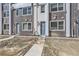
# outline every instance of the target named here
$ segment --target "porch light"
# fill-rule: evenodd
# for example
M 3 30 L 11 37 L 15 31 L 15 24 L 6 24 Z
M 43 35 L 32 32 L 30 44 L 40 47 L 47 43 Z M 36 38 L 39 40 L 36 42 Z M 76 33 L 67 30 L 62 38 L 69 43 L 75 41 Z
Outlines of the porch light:
M 25 19 L 26 23 L 28 20 L 29 19 Z

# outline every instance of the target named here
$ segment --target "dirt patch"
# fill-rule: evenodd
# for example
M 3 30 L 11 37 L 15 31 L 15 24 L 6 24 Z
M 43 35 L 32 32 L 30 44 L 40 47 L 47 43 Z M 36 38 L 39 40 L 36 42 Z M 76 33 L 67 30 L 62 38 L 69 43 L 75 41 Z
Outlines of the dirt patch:
M 69 40 L 65 38 L 64 39 L 58 38 L 50 38 L 52 39 L 48 38 L 47 38 L 45 42 L 45 44 L 43 50 L 42 55 L 47 56 L 79 56 L 79 40 L 75 40 L 69 39 Z M 77 39 L 78 39 L 78 38 L 77 37 Z
M 31 38 L 28 38 L 28 37 L 27 38 L 18 38 L 18 37 L 16 37 L 10 40 L 5 40 L 5 41 L 2 41 L 0 42 L 0 56 L 15 56 L 15 55 L 21 55 L 21 54 L 24 55 L 24 53 L 26 53 L 32 46 L 35 43 L 36 40 L 36 38 L 32 38 L 32 37 Z M 22 53 L 20 53 L 21 51 Z M 20 53 L 20 54 L 19 54 Z
M 9 35 L 0 35 L 0 39 L 2 39 L 10 37 Z

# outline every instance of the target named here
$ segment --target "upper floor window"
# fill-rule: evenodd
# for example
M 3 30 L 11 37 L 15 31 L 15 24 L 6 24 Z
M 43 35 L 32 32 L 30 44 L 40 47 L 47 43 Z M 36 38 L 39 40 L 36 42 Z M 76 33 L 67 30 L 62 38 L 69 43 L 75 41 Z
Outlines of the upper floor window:
M 60 11 L 64 10 L 64 4 L 62 3 L 54 3 L 50 4 L 50 10 L 53 11 Z
M 5 4 L 3 4 L 3 10 L 9 10 L 9 4 L 7 3 Z
M 27 8 L 23 8 L 23 15 L 27 14 Z
M 31 7 L 28 7 L 28 14 L 31 14 L 31 9 L 32 11 Z
M 41 13 L 44 13 L 45 11 L 45 5 L 41 5 Z
M 3 10 L 3 17 L 8 17 L 9 15 L 9 10 L 5 10 L 4 12 Z
M 31 15 L 32 13 L 32 7 L 25 7 L 23 8 L 19 8 L 16 10 L 16 14 L 19 16 L 26 15 Z
M 3 17 L 8 17 L 9 15 L 9 4 L 3 4 Z
M 21 8 L 17 9 L 16 15 L 17 14 L 19 16 L 23 15 L 22 14 L 22 8 Z

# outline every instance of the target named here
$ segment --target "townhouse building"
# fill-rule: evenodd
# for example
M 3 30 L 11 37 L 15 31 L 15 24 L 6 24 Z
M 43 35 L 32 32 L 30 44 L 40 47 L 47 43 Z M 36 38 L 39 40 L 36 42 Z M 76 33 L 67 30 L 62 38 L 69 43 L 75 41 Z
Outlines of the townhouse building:
M 77 3 L 0 3 L 0 34 L 3 35 L 17 35 L 15 34 L 22 35 L 34 35 L 45 36 L 60 37 L 78 37 L 79 35 L 79 4 Z

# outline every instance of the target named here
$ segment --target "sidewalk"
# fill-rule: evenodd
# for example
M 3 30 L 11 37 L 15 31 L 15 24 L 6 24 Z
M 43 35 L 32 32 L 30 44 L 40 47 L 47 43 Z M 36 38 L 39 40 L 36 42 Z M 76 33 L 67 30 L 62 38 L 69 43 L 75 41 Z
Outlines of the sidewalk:
M 37 43 L 32 46 L 32 48 L 23 56 L 41 56 L 43 48 L 43 47 L 45 40 L 43 39 L 40 40 L 40 38 Z
M 14 36 L 10 36 L 9 38 L 0 39 L 0 41 L 8 40 L 11 39 L 15 37 L 15 35 L 12 35 Z

